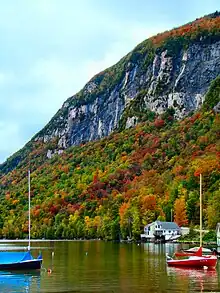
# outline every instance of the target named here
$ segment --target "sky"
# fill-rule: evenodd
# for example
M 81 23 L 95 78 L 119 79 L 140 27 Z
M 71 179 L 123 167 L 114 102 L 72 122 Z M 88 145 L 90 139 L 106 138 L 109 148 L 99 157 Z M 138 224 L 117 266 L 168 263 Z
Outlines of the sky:
M 152 35 L 174 28 L 207 14 L 214 12 L 220 8 L 219 0 L 186 0 L 182 1 L 166 0 L 103 0 L 34 0 L 6 1 L 0 0 L 1 7 L 0 12 L 0 42 L 1 46 L 0 55 L 0 163 L 4 162 L 7 158 L 22 147 L 40 130 L 44 127 L 63 104 L 67 98 L 78 92 L 93 75 L 114 64 L 138 44 Z

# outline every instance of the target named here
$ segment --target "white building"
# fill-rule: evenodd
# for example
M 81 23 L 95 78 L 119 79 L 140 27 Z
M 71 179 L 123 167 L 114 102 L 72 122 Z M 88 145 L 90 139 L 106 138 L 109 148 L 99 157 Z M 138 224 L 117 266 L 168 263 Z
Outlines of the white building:
M 190 228 L 188 227 L 180 227 L 181 233 L 182 236 L 187 235 L 189 234 L 190 230 Z
M 168 222 L 156 221 L 152 223 L 145 226 L 144 229 L 144 234 L 141 234 L 141 238 L 143 239 L 144 238 L 147 240 L 154 241 L 152 240 L 159 239 L 163 239 L 166 241 L 170 240 L 174 240 L 180 237 L 181 235 L 181 230 L 179 226 L 176 223 L 172 222 Z
M 220 223 L 218 223 L 216 227 L 217 241 L 217 246 L 220 246 Z

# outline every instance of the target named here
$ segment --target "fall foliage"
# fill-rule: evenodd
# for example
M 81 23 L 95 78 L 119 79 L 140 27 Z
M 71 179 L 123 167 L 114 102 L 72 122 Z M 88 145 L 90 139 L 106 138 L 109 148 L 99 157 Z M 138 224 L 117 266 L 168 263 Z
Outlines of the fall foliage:
M 50 160 L 46 157 L 48 150 L 55 150 L 57 145 L 56 139 L 49 142 L 33 140 L 28 143 L 22 154 L 21 150 L 0 166 L 0 238 L 22 238 L 27 237 L 28 186 L 27 181 L 27 172 L 31 165 L 31 238 L 59 239 L 90 238 L 113 239 L 118 240 L 122 238 L 127 239 L 128 236 L 137 239 L 146 224 L 161 218 L 167 221 L 171 221 L 171 210 L 174 210 L 174 220 L 179 225 L 198 224 L 199 182 L 198 174 L 203 173 L 203 195 L 204 223 L 205 227 L 213 229 L 220 220 L 220 143 L 220 115 L 213 111 L 213 106 L 219 97 L 219 76 L 211 86 L 201 111 L 190 115 L 181 121 L 174 121 L 174 109 L 170 108 L 160 116 L 146 109 L 142 122 L 130 129 L 120 128 L 109 136 L 98 141 L 90 142 L 68 148 L 60 155 L 55 154 Z M 158 35 L 137 47 L 125 58 L 136 59 L 141 55 L 151 58 L 153 51 L 174 48 L 172 53 L 187 45 L 193 40 L 200 41 L 201 34 L 210 43 L 219 33 L 219 24 L 220 16 L 215 17 L 207 16 L 181 27 Z M 107 85 L 111 88 L 121 77 L 124 67 L 123 58 L 118 71 L 113 67 L 106 70 L 104 78 L 101 74 L 95 75 L 94 80 L 99 80 L 102 89 Z M 20 158 L 19 165 L 16 158 Z

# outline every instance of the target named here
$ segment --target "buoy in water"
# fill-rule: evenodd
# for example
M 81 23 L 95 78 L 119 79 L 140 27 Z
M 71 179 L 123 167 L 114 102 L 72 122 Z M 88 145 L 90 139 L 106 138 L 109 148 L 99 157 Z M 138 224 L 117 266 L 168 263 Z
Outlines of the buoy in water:
M 51 274 L 52 272 L 52 271 L 49 267 L 47 270 L 48 274 Z

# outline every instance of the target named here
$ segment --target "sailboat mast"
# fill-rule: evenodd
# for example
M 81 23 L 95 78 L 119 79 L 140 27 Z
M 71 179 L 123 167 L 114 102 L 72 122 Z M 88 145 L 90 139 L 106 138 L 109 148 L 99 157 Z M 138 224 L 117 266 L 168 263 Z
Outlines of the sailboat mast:
M 29 216 L 28 219 L 29 217 L 28 222 L 29 226 L 28 227 L 29 232 L 28 243 L 28 249 L 30 252 L 30 170 L 28 170 L 28 202 L 29 206 L 28 211 L 29 209 L 29 214 L 28 214 Z
M 202 247 L 202 174 L 200 174 L 200 247 Z

